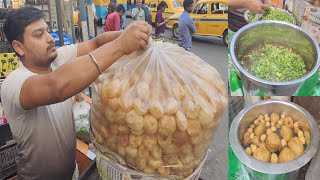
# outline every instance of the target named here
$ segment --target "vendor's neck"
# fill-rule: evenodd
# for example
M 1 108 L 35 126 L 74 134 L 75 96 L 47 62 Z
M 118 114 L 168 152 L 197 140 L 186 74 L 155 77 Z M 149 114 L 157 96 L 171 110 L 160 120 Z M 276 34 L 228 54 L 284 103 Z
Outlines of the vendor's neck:
M 36 65 L 32 63 L 23 62 L 22 60 L 23 65 L 29 70 L 34 73 L 39 74 L 46 74 L 52 71 L 51 65 Z

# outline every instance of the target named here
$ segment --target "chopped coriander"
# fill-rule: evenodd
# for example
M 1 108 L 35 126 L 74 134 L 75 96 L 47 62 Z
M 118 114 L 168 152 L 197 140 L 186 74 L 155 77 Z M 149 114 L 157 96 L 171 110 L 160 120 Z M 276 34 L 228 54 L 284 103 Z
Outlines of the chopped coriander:
M 266 44 L 262 44 L 257 48 L 249 51 L 243 58 L 240 62 L 244 69 L 251 73 L 255 76 L 259 78 L 275 82 L 284 81 L 289 81 L 300 78 L 307 74 L 306 67 L 302 58 L 290 48 L 280 45 Z

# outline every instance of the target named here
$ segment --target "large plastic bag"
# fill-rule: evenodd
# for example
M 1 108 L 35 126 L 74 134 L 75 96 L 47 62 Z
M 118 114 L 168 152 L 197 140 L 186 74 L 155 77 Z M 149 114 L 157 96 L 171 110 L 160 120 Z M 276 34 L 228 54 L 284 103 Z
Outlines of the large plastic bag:
M 227 101 L 225 85 L 217 71 L 212 67 L 195 55 L 174 44 L 159 42 L 153 42 L 148 49 L 136 52 L 121 58 L 108 69 L 95 83 L 93 89 L 93 102 L 91 118 L 91 127 L 95 138 L 98 144 L 115 153 L 130 166 L 149 174 L 158 174 L 162 176 L 175 175 L 186 177 L 192 173 L 211 144 Z

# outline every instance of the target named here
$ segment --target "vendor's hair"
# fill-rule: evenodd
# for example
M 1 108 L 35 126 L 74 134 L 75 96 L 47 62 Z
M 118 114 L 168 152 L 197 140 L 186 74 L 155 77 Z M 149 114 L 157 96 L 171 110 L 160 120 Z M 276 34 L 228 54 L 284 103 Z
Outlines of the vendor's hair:
M 159 10 L 164 7 L 166 7 L 166 5 L 164 1 L 162 1 L 158 4 L 157 9 L 158 10 Z
M 125 9 L 123 5 L 122 4 L 118 4 L 116 8 L 117 13 L 118 12 L 122 12 L 121 11 L 125 12 Z
M 194 3 L 194 1 L 192 0 L 184 0 L 183 2 L 183 6 L 185 10 L 186 9 Z
M 8 12 L 4 23 L 3 29 L 6 37 L 11 45 L 14 40 L 16 40 L 20 42 L 23 42 L 23 35 L 26 27 L 32 23 L 46 17 L 43 13 L 43 12 L 33 7 L 23 7 L 25 8 L 20 8 L 16 10 L 12 10 Z

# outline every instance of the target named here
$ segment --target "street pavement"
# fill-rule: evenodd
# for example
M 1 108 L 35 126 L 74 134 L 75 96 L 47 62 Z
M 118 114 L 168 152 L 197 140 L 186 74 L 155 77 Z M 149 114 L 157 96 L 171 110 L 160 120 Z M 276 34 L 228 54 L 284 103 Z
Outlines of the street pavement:
M 228 173 L 228 126 L 227 107 L 221 121 L 221 123 L 218 132 L 216 132 L 215 138 L 212 146 L 209 151 L 207 159 L 203 167 L 202 172 L 200 178 L 204 180 L 221 179 L 227 179 L 228 177 L 227 173 Z M 221 38 L 214 37 L 194 36 L 193 41 L 191 52 L 197 55 L 205 61 L 212 66 L 217 69 L 221 76 L 227 87 L 228 74 L 227 61 L 227 47 L 223 43 Z M 170 29 L 166 29 L 165 34 L 165 38 L 172 38 L 172 32 Z M 126 18 L 125 23 L 124 22 L 125 27 L 132 22 L 132 18 Z M 104 32 L 100 27 L 98 33 Z M 177 43 L 176 41 L 172 41 L 170 42 Z M 153 30 L 154 33 L 154 27 Z

